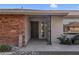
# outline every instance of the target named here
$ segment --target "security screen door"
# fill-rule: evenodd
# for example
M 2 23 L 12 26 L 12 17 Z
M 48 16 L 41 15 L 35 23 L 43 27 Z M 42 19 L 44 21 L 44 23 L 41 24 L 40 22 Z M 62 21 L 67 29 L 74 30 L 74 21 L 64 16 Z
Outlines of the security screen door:
M 35 39 L 39 38 L 39 22 L 37 21 L 31 21 L 31 38 Z

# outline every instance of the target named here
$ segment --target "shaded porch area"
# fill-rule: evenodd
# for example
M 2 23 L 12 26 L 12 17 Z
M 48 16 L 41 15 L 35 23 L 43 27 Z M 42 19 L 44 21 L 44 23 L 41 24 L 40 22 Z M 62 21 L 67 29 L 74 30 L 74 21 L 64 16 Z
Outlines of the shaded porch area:
M 49 15 L 45 16 L 47 15 L 41 15 L 43 16 L 37 15 L 31 15 L 28 20 L 29 20 L 29 29 L 28 27 L 29 31 L 29 39 L 27 43 L 31 42 L 35 43 L 37 41 L 41 42 L 40 43 L 41 45 L 41 43 L 45 44 L 43 43 L 50 44 L 51 44 L 51 19 Z M 26 27 L 25 31 L 27 29 Z M 25 34 L 25 36 L 26 36 L 26 35 Z M 25 40 L 26 40 L 26 39 L 25 38 Z

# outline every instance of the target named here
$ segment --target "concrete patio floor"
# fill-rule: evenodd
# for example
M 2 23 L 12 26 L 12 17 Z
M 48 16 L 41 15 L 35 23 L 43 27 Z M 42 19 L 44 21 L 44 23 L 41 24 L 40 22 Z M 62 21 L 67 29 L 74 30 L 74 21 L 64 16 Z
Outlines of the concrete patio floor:
M 47 45 L 47 42 L 46 41 L 38 40 L 31 40 L 30 42 L 29 40 L 27 47 L 24 47 L 19 50 L 24 51 L 53 51 L 51 52 L 58 51 L 66 51 L 73 52 L 71 51 L 78 52 L 79 52 L 79 45 L 62 45 L 57 42 L 52 42 L 52 45 Z

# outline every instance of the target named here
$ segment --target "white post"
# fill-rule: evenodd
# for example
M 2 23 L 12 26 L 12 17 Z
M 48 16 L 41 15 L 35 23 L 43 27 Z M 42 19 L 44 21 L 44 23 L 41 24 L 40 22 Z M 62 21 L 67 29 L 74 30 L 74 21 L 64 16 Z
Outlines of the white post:
M 17 46 L 22 47 L 22 37 L 23 39 L 22 34 L 20 34 L 19 37 L 19 45 Z

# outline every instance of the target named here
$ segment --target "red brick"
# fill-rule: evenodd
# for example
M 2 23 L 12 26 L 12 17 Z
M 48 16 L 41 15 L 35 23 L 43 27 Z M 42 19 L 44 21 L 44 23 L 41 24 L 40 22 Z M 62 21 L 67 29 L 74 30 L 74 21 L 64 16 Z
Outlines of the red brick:
M 24 28 L 25 24 L 24 26 L 25 16 L 23 15 L 0 15 L 0 44 L 6 44 L 17 45 L 18 43 L 18 37 L 19 33 L 23 33 L 24 31 L 25 26 Z M 3 38 L 2 39 L 2 37 L 3 37 Z

